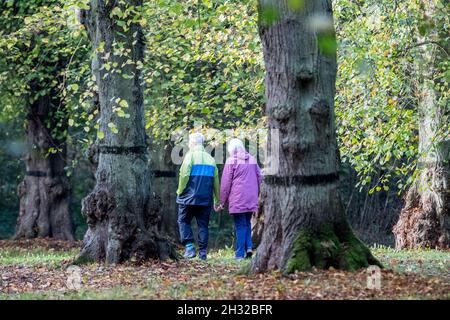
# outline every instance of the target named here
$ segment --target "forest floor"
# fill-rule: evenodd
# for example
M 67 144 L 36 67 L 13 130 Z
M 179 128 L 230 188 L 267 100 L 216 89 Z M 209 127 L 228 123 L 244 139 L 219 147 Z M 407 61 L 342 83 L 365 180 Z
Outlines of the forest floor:
M 450 251 L 423 250 L 417 251 L 398 251 L 384 247 L 375 247 L 371 249 L 386 267 L 381 272 L 381 288 L 377 290 L 367 288 L 367 270 L 348 272 L 336 270 L 314 270 L 310 272 L 298 272 L 287 277 L 275 271 L 267 274 L 243 275 L 238 272 L 249 261 L 240 262 L 233 260 L 233 251 L 229 249 L 216 250 L 211 252 L 206 263 L 197 259 L 160 262 L 149 262 L 140 265 L 126 264 L 115 266 L 106 266 L 98 264 L 80 266 L 81 288 L 74 288 L 68 284 L 68 279 L 71 262 L 78 252 L 80 243 L 43 240 L 25 241 L 16 241 L 2 240 L 0 244 L 0 300 L 5 299 L 450 299 Z

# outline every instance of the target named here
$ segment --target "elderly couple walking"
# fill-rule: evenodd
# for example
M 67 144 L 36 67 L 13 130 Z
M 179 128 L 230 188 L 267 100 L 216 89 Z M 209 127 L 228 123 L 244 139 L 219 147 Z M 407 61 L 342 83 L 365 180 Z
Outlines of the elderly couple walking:
M 199 132 L 189 135 L 189 149 L 180 168 L 179 181 L 177 192 L 177 202 L 179 206 L 178 219 L 181 240 L 185 248 L 184 257 L 193 259 L 197 254 L 194 244 L 194 239 L 191 224 L 192 218 L 196 218 L 198 229 L 198 236 L 199 258 L 206 261 L 209 232 L 208 227 L 210 215 L 213 207 L 216 212 L 221 211 L 228 202 L 228 211 L 234 218 L 236 238 L 236 248 L 235 255 L 236 259 L 250 258 L 252 254 L 251 223 L 252 212 L 257 211 L 259 191 L 262 178 L 261 171 L 254 157 L 247 152 L 242 141 L 238 139 L 232 139 L 228 144 L 229 157 L 226 161 L 222 175 L 221 184 L 219 184 L 219 174 L 214 158 L 206 152 L 203 146 L 204 138 Z

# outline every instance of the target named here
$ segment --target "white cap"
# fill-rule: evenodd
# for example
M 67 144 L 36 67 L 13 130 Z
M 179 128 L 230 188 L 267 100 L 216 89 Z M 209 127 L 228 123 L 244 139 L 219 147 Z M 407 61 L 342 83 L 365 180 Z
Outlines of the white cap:
M 201 133 L 197 132 L 196 132 L 189 135 L 189 144 L 190 146 L 203 145 L 205 139 L 203 135 Z
M 229 153 L 232 154 L 235 150 L 239 150 L 240 149 L 245 150 L 244 145 L 244 144 L 240 139 L 234 138 L 228 142 L 228 146 L 227 148 Z

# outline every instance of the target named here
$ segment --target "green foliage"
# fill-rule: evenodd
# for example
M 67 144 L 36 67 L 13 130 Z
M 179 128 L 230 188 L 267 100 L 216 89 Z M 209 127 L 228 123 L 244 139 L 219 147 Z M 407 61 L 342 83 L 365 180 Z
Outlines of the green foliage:
M 408 19 L 410 19 L 408 12 L 400 8 L 394 9 L 394 4 L 388 0 L 377 3 L 367 2 L 363 8 L 350 1 L 340 1 L 335 11 L 338 24 L 338 37 L 342 39 L 339 48 L 339 75 L 337 81 L 337 91 L 336 104 L 338 124 L 337 125 L 342 156 L 343 160 L 350 163 L 359 173 L 361 185 L 366 185 L 380 170 L 384 172 L 375 186 L 389 185 L 391 176 L 402 177 L 412 172 L 417 153 L 417 125 L 416 108 L 417 102 L 413 94 L 413 89 L 407 73 L 411 65 L 407 58 L 400 63 L 395 58 L 399 49 L 409 44 L 410 40 Z
M 399 2 L 385 1 L 366 1 L 361 3 L 345 0 L 335 0 L 335 15 L 339 42 L 338 55 L 338 69 L 336 105 L 337 127 L 342 159 L 356 169 L 360 178 L 360 185 L 370 184 L 373 178 L 378 178 L 370 192 L 388 189 L 393 182 L 401 189 L 406 189 L 414 179 L 418 156 L 418 116 L 417 107 L 419 95 L 417 82 L 420 81 L 420 75 L 414 74 L 414 64 L 421 53 L 414 49 L 418 44 L 418 34 L 423 32 L 423 22 L 429 19 L 424 17 L 420 2 L 415 0 Z M 443 10 L 433 18 L 433 27 L 447 36 L 435 39 L 443 45 L 448 42 L 448 11 Z M 448 83 L 444 82 L 441 86 L 448 88 Z M 448 135 L 448 126 L 443 131 Z M 449 100 L 444 97 L 440 101 Z
M 279 12 L 278 8 L 270 4 L 264 4 L 266 5 L 261 5 L 258 12 L 259 24 L 263 27 L 269 27 L 277 22 L 279 18 Z
M 86 35 L 82 26 L 78 23 L 75 10 L 82 2 L 74 1 L 38 0 L 40 1 L 10 1 L 1 3 L 2 17 L 0 25 L 0 122 L 5 122 L 18 117 L 24 120 L 24 115 L 28 113 L 36 100 L 41 97 L 47 96 L 51 97 L 52 106 L 46 123 L 54 140 L 61 141 L 74 139 L 76 143 L 85 140 L 86 130 L 78 130 L 79 122 L 90 120 L 82 102 L 90 96 L 92 92 L 82 93 L 89 86 L 90 65 L 87 60 L 89 49 Z M 48 148 L 47 153 L 58 153 L 58 148 Z
M 288 5 L 290 9 L 296 11 L 301 10 L 303 9 L 305 4 L 305 0 L 288 0 Z
M 74 98 L 89 69 L 88 65 L 83 64 L 83 60 L 87 51 L 85 34 L 81 30 L 77 22 L 74 9 L 74 4 L 69 1 L 63 4 L 59 1 L 52 0 L 42 1 L 21 1 L 1 2 L 2 18 L 0 25 L 0 84 L 2 117 L 8 119 L 24 111 L 23 105 L 32 104 L 38 97 L 56 93 L 65 104 L 74 103 Z M 58 114 L 54 114 L 53 121 L 57 120 Z
M 218 129 L 254 126 L 260 122 L 263 100 L 263 74 L 262 55 L 257 31 L 255 2 L 251 1 L 236 1 L 224 0 L 206 3 L 190 0 L 181 4 L 168 1 L 161 1 L 157 4 L 148 2 L 144 4 L 144 14 L 146 18 L 145 33 L 147 48 L 143 71 L 146 85 L 147 126 L 157 138 L 167 139 L 174 130 L 181 127 L 192 128 L 195 123 Z

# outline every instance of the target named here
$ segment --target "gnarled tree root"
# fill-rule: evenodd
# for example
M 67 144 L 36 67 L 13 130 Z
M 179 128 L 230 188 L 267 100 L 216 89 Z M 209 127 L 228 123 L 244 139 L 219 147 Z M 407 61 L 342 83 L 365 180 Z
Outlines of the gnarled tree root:
M 98 232 L 86 234 L 84 241 L 84 245 L 78 257 L 75 259 L 74 264 L 85 264 L 102 261 L 106 261 L 106 264 L 112 265 L 126 261 L 130 261 L 134 263 L 141 263 L 149 259 L 164 260 L 171 259 L 178 260 L 180 257 L 175 248 L 175 245 L 168 239 L 149 231 L 144 232 L 140 231 L 127 242 L 123 243 L 116 241 L 108 241 L 100 236 Z
M 438 248 L 447 250 L 450 246 L 450 234 L 448 225 L 448 206 L 442 205 L 440 209 L 436 200 L 438 197 L 429 190 L 425 189 L 420 194 L 418 185 L 414 185 L 407 193 L 405 206 L 401 212 L 397 224 L 393 227 L 393 232 L 395 236 L 395 245 L 397 249 Z M 441 203 L 447 202 L 443 196 Z
M 82 201 L 82 211 L 87 220 L 89 227 L 83 239 L 83 247 L 75 263 L 80 264 L 92 262 L 105 262 L 109 264 L 117 264 L 125 261 L 142 262 L 148 259 L 154 259 L 165 260 L 171 258 L 178 259 L 174 244 L 167 238 L 157 233 L 157 217 L 150 215 L 153 211 L 150 205 L 152 201 L 148 200 L 148 204 L 143 208 L 136 206 L 132 199 L 128 201 L 129 206 L 118 206 L 114 194 L 106 188 L 97 187 Z

